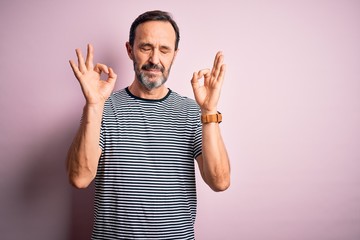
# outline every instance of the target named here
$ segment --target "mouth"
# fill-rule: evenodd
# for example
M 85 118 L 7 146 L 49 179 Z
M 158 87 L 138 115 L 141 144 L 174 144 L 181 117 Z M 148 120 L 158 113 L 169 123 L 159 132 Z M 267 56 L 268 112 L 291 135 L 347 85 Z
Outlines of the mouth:
M 147 72 L 156 74 L 159 73 L 163 73 L 164 69 L 162 66 L 151 64 L 147 64 L 143 66 L 142 69 L 143 70 Z
M 148 70 L 143 70 L 144 75 L 148 77 L 149 81 L 151 79 L 158 79 L 162 77 L 163 73 L 159 70 L 154 69 L 150 69 Z
M 142 71 L 142 75 L 149 81 L 153 81 L 157 80 L 156 81 L 161 78 L 162 78 L 162 72 L 158 70 L 153 70 L 153 69 L 151 70 L 144 70 Z
M 142 69 L 145 71 L 152 72 L 163 72 L 159 69 L 153 69 L 155 68 L 148 69 L 144 68 L 146 69 Z

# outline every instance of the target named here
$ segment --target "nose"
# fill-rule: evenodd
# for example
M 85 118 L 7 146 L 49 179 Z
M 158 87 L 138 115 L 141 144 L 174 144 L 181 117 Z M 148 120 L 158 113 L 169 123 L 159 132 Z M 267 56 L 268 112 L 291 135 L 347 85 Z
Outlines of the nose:
M 152 52 L 149 60 L 151 63 L 156 65 L 160 63 L 159 55 L 159 51 L 156 49 L 155 48 Z

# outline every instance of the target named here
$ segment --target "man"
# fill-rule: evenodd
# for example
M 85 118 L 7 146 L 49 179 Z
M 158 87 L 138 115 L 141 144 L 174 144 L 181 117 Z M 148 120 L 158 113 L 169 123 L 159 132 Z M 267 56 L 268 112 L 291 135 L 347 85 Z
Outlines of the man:
M 194 163 L 196 158 L 203 180 L 215 191 L 222 191 L 228 188 L 230 181 L 230 166 L 227 152 L 220 133 L 221 114 L 216 110 L 224 77 L 225 69 L 222 52 L 216 54 L 213 68 L 201 70 L 194 73 L 191 82 L 196 102 L 186 97 L 181 96 L 165 86 L 173 62 L 178 51 L 179 30 L 177 25 L 168 13 L 160 11 L 150 11 L 139 16 L 133 23 L 130 30 L 130 38 L 126 45 L 127 52 L 134 65 L 135 77 L 131 85 L 125 89 L 112 93 L 117 76 L 111 68 L 103 64 L 93 64 L 94 49 L 88 44 L 86 60 L 80 50 L 76 50 L 78 62 L 70 61 L 72 69 L 81 86 L 86 101 L 80 128 L 69 150 L 67 164 L 67 169 L 71 183 L 78 188 L 86 188 L 95 178 L 95 217 L 92 239 L 194 239 L 194 224 L 196 212 L 196 197 Z M 100 73 L 108 74 L 107 80 L 100 80 Z M 204 84 L 198 83 L 204 77 Z

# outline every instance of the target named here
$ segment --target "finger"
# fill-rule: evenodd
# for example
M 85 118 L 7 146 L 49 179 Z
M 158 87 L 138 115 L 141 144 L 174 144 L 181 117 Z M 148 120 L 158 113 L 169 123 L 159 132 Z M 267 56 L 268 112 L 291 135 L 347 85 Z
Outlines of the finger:
M 94 68 L 93 63 L 93 46 L 90 44 L 88 44 L 87 49 L 87 56 L 85 64 L 88 70 L 92 69 Z
M 203 85 L 208 86 L 209 82 L 211 78 L 211 74 L 210 69 L 206 69 L 199 71 L 198 75 L 200 79 L 201 78 L 203 77 L 204 78 Z
M 99 63 L 95 65 L 94 70 L 95 71 L 100 74 L 102 73 L 100 72 L 106 72 L 104 73 L 109 74 L 109 69 L 105 64 L 101 64 Z
M 84 64 L 84 59 L 83 57 L 80 49 L 76 49 L 76 53 L 78 60 L 78 67 L 81 73 L 85 73 L 86 69 L 85 62 Z
M 220 87 L 221 86 L 225 78 L 226 66 L 225 64 L 222 64 L 220 70 L 220 71 L 218 78 L 218 82 L 220 83 Z
M 199 73 L 195 72 L 194 71 L 193 76 L 191 80 L 191 83 L 193 90 L 198 89 L 200 85 L 199 81 L 198 80 L 198 74 Z
M 210 73 L 210 69 L 204 69 L 200 70 L 197 74 L 197 78 L 199 79 L 203 77 L 206 78 L 208 77 Z
M 207 75 L 210 70 L 208 69 L 203 69 L 197 72 L 194 72 L 193 76 L 192 81 L 193 82 L 199 83 L 201 78 L 202 78 Z
M 76 77 L 76 78 L 80 79 L 79 78 L 81 75 L 81 73 L 78 68 L 75 64 L 76 63 L 72 60 L 69 60 L 70 65 L 74 74 Z
M 214 62 L 214 65 L 212 71 L 212 76 L 214 80 L 217 80 L 218 76 L 220 72 L 220 69 L 223 63 L 223 59 L 224 59 L 222 52 L 219 51 L 216 55 Z
M 116 75 L 112 68 L 109 67 L 108 70 L 109 68 L 108 80 L 107 81 L 111 82 L 116 81 L 117 77 L 117 73 Z
M 214 69 L 218 64 L 219 59 L 223 56 L 223 53 L 220 51 L 218 51 L 215 56 L 213 65 Z

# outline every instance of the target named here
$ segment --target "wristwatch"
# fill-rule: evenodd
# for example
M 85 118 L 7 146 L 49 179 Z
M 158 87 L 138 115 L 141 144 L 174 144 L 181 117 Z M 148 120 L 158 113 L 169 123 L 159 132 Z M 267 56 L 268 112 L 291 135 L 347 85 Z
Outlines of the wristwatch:
M 201 122 L 204 123 L 210 123 L 214 122 L 215 123 L 221 123 L 222 121 L 222 114 L 219 112 L 216 113 L 218 114 L 205 115 L 201 115 Z

